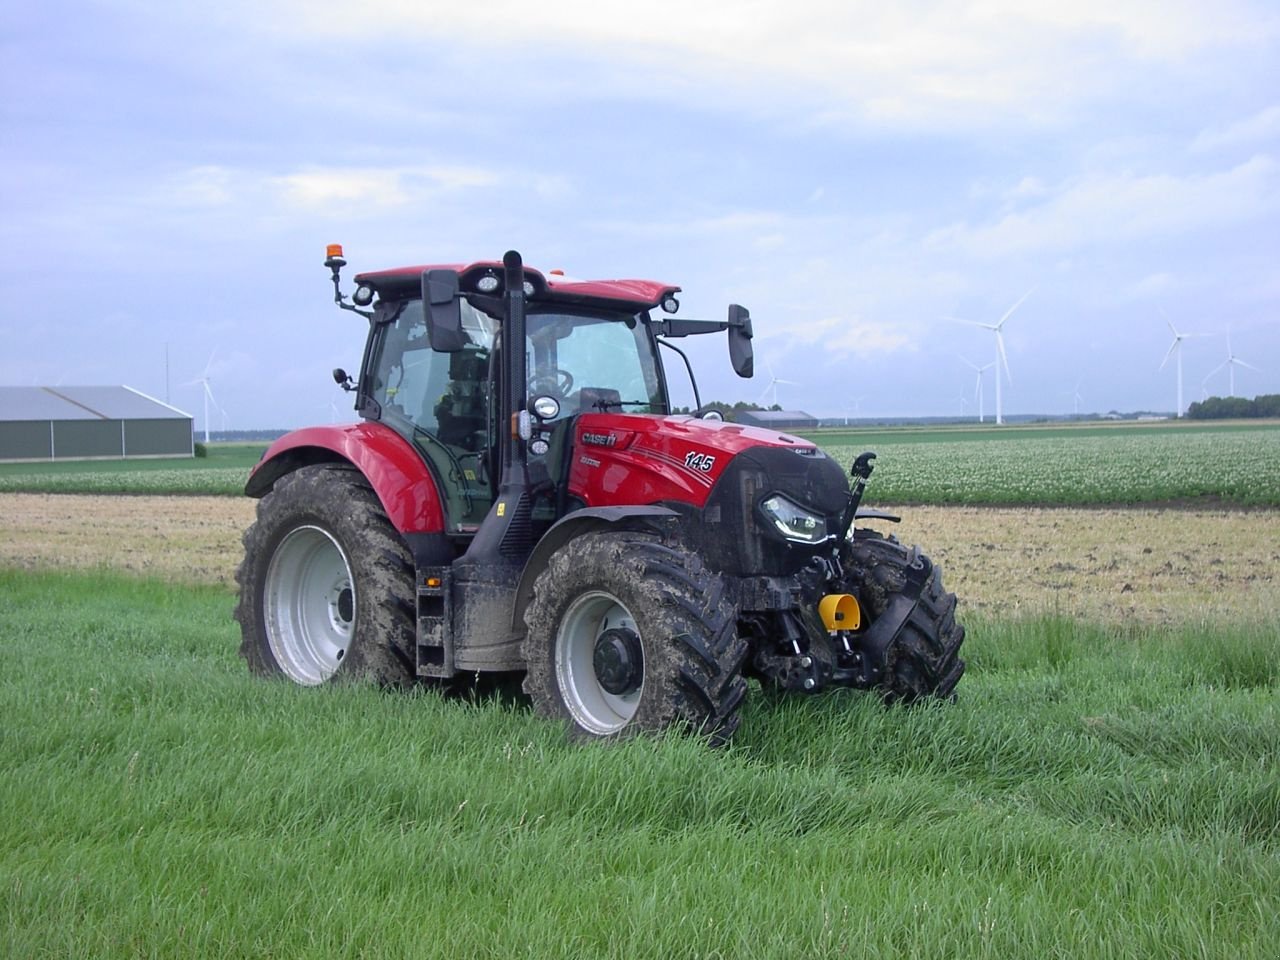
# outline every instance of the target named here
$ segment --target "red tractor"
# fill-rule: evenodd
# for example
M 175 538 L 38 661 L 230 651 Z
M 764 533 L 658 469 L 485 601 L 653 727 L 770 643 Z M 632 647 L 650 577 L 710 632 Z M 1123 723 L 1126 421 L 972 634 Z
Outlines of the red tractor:
M 850 479 L 814 442 L 722 420 L 717 414 L 672 415 L 664 358 L 678 357 L 701 401 L 686 357 L 671 340 L 726 331 L 733 368 L 743 378 L 754 373 L 749 311 L 732 304 L 725 322 L 678 318 L 677 287 L 646 280 L 577 281 L 527 268 L 515 251 L 496 262 L 405 268 L 359 274 L 349 300 L 340 290 L 341 247 L 332 246 L 328 258 L 337 305 L 368 317 L 369 333 L 358 382 L 336 369 L 334 379 L 354 394 L 360 424 L 296 430 L 271 445 L 245 487 L 259 502 L 238 573 L 242 653 L 253 671 L 312 686 L 349 675 L 394 685 L 422 679 L 524 672 L 523 688 L 539 713 L 564 719 L 578 736 L 613 737 L 680 726 L 720 742 L 733 735 L 750 677 L 769 688 L 813 692 L 836 686 L 873 689 L 891 702 L 950 696 L 964 669 L 957 653 L 964 635 L 938 567 L 916 549 L 854 524 L 874 453 L 857 458 Z

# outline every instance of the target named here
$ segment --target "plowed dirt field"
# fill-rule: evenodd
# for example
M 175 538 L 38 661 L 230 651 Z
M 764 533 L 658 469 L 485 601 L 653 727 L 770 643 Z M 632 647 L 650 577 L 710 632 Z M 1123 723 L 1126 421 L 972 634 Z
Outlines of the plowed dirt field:
M 1215 511 L 1184 509 L 1024 509 L 904 507 L 902 525 L 879 522 L 875 525 L 907 542 L 917 542 L 944 567 L 947 586 L 961 597 L 961 609 L 999 618 L 1053 611 L 1100 621 L 1181 622 L 1201 620 L 1280 620 L 1280 511 Z M 180 582 L 233 584 L 243 529 L 253 520 L 255 502 L 239 497 L 154 497 L 0 494 L 0 566 L 34 569 L 109 567 Z

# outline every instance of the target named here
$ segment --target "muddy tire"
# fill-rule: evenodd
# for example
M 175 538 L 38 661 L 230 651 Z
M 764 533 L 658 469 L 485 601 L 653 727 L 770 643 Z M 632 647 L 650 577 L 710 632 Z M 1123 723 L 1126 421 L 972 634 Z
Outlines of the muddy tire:
M 854 563 L 862 572 L 858 593 L 873 619 L 880 616 L 908 582 L 907 572 L 915 562 L 929 564 L 930 570 L 917 603 L 887 647 L 885 672 L 877 687 L 887 703 L 912 703 L 927 697 L 951 697 L 966 665 L 958 655 L 966 630 L 956 619 L 957 598 L 943 587 L 941 567 L 899 543 L 860 531 L 851 550 Z
M 747 685 L 740 672 L 749 648 L 737 635 L 733 605 L 726 599 L 722 578 L 705 568 L 698 557 L 641 532 L 586 533 L 559 548 L 534 583 L 534 596 L 524 616 L 528 630 L 522 651 L 528 666 L 524 687 L 538 713 L 567 721 L 572 737 L 611 738 L 682 728 L 722 744 L 736 731 Z
M 281 478 L 258 503 L 256 519 L 243 536 L 245 555 L 235 577 L 241 589 L 235 615 L 242 628 L 241 654 L 255 674 L 281 676 L 301 685 L 316 685 L 339 678 L 370 679 L 384 685 L 401 685 L 415 678 L 414 578 L 411 554 L 364 477 L 352 466 L 327 464 L 304 467 Z

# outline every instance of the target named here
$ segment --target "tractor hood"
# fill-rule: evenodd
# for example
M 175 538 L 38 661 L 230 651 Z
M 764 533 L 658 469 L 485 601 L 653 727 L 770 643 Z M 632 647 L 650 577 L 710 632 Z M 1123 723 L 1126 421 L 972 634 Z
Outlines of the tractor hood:
M 703 508 L 711 492 L 735 458 L 751 452 L 753 460 L 767 459 L 773 472 L 782 468 L 788 476 L 818 474 L 822 479 L 807 497 L 818 511 L 839 513 L 849 489 L 842 470 L 809 440 L 761 428 L 684 416 L 652 416 L 603 413 L 581 414 L 575 425 L 574 459 L 570 468 L 570 490 L 590 505 L 677 501 Z
M 842 528 L 841 517 L 849 502 L 850 488 L 842 467 L 810 441 L 770 430 L 684 416 L 650 416 L 598 413 L 577 418 L 568 493 L 588 506 L 664 504 L 685 514 L 689 521 L 682 536 L 706 558 L 714 569 L 740 576 L 792 575 L 829 547 Z

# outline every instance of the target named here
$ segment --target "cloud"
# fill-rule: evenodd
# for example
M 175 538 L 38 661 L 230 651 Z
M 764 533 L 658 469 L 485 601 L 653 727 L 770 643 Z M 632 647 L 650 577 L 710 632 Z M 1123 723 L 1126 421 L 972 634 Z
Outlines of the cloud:
M 168 186 L 166 197 L 178 206 L 224 206 L 233 200 L 235 191 L 233 185 L 234 172 L 224 167 L 213 165 L 202 165 L 179 173 Z
M 499 179 L 495 173 L 483 169 L 458 166 L 427 167 L 313 168 L 271 178 L 285 203 L 298 207 L 324 209 L 336 203 L 384 208 L 406 206 L 438 194 L 454 193 L 493 185 Z
M 805 320 L 771 334 L 762 335 L 758 338 L 766 343 L 777 340 L 785 341 L 788 351 L 796 347 L 820 346 L 824 355 L 840 357 L 851 355 L 863 357 L 895 351 L 914 346 L 914 338 L 903 332 L 900 326 L 854 318 L 829 315 L 820 319 Z
M 1161 272 L 1146 276 L 1129 285 L 1121 291 L 1121 296 L 1127 300 L 1151 300 L 1166 297 L 1177 288 L 1177 281 L 1172 275 L 1166 272 Z
M 529 187 L 545 199 L 567 196 L 572 189 L 567 178 L 557 175 L 547 176 L 525 171 L 502 172 L 474 166 L 442 164 L 332 167 L 310 166 L 283 173 L 215 165 L 201 165 L 181 170 L 140 189 L 140 203 L 166 215 L 187 216 L 192 208 L 218 208 L 248 210 L 260 218 L 344 209 L 348 215 L 362 210 L 378 215 L 451 197 L 464 197 L 471 191 L 494 188 L 501 184 Z
M 1280 140 L 1280 105 L 1273 105 L 1249 117 L 1224 126 L 1215 127 L 1202 131 L 1193 142 L 1191 149 L 1196 152 L 1205 152 L 1229 147 L 1248 146 Z
M 1179 177 L 1170 174 L 1138 175 L 1127 173 L 1088 175 L 1067 181 L 1040 203 L 986 224 L 956 223 L 932 232 L 925 240 L 926 247 L 953 251 L 984 259 L 1024 254 L 1072 250 L 1088 244 L 1107 246 L 1130 241 L 1165 238 L 1194 230 L 1250 221 L 1280 211 L 1280 167 L 1269 157 L 1257 156 L 1233 168 L 1220 172 Z
M 1280 34 L 1280 20 L 1267 6 L 1242 0 L 1226 0 L 1210 5 L 1188 0 L 1078 0 L 1070 4 L 1028 4 L 1020 0 L 885 3 L 842 0 L 797 0 L 783 5 L 765 0 L 649 1 L 640 17 L 629 6 L 602 6 L 590 0 L 551 0 L 538 4 L 504 0 L 448 8 L 402 0 L 368 0 L 355 21 L 333 0 L 309 0 L 297 15 L 253 13 L 253 17 L 276 16 L 281 30 L 426 38 L 454 37 L 466 43 L 484 43 L 492 58 L 527 56 L 530 50 L 561 51 L 609 66 L 589 92 L 598 96 L 601 84 L 629 83 L 640 92 L 688 98 L 710 79 L 717 90 L 738 85 L 758 101 L 791 102 L 804 95 L 824 122 L 955 123 L 976 117 L 1043 120 L 1097 96 L 1138 95 L 1153 69 L 1179 70 L 1195 58 L 1223 50 L 1254 49 Z

